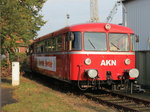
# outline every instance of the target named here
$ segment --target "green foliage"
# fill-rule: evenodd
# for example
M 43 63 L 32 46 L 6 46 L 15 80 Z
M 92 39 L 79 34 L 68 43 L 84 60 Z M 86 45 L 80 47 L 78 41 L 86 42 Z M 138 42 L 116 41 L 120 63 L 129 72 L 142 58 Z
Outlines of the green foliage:
M 27 55 L 24 53 L 13 53 L 11 54 L 10 55 L 10 60 L 13 61 L 18 61 L 22 63 L 24 62 L 25 59 L 26 61 Z
M 7 67 L 8 66 L 6 60 L 1 60 L 0 68 L 3 67 Z
M 28 40 L 31 40 L 37 36 L 37 31 L 41 29 L 39 28 L 45 24 L 45 21 L 42 20 L 42 15 L 38 14 L 46 0 L 0 0 L 0 25 L 1 35 L 0 33 L 1 45 L 2 50 L 1 52 L 2 54 L 6 54 L 6 52 L 10 54 L 15 53 L 15 51 L 14 49 L 20 45 L 15 42 L 17 41 L 21 41 L 26 45 L 27 45 L 31 42 Z
M 25 64 L 26 66 L 27 62 L 27 58 L 28 58 L 26 54 L 27 53 L 10 53 L 9 56 L 9 58 L 11 62 L 16 61 L 20 62 L 21 66 L 23 65 L 21 64 Z M 6 59 L 2 59 L 4 60 L 1 60 L 1 64 L 0 67 L 7 67 L 8 65 Z

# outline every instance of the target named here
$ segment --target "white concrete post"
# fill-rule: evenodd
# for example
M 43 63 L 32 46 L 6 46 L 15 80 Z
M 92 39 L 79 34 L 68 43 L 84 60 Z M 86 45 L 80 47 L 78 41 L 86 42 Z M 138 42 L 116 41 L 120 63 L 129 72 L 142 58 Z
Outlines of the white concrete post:
M 20 73 L 20 69 L 19 62 L 12 62 L 12 86 L 18 86 L 20 82 L 20 76 L 19 78 Z

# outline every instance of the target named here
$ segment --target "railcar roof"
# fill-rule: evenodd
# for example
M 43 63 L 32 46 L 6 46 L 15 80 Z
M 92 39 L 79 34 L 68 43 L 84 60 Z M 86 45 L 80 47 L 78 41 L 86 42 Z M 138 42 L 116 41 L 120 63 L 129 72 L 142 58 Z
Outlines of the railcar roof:
M 120 33 L 133 33 L 133 30 L 127 27 L 126 27 L 119 25 L 114 24 L 110 24 L 111 27 L 110 30 L 106 30 L 105 28 L 106 24 L 109 24 L 107 23 L 90 23 L 86 24 L 82 24 L 71 26 L 70 29 L 72 31 L 80 31 L 78 30 L 83 31 L 90 31 L 101 32 L 105 32 Z
M 74 25 L 66 27 L 54 32 L 48 34 L 36 39 L 35 42 L 40 41 L 52 36 L 57 36 L 57 35 L 65 33 L 69 31 L 79 31 L 84 32 L 82 31 L 91 32 L 102 32 L 117 33 L 134 33 L 133 30 L 127 27 L 126 27 L 119 25 L 114 24 L 110 24 L 111 28 L 108 30 L 105 28 L 106 24 L 109 24 L 107 23 L 85 23 L 87 24 L 82 24 Z

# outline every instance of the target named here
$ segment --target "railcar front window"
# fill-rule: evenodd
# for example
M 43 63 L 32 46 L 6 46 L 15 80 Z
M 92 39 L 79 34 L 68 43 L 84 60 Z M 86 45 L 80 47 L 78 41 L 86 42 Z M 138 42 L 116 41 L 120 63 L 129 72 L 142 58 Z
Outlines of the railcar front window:
M 102 51 L 107 50 L 106 43 L 106 34 L 105 33 L 91 32 L 85 32 L 84 35 L 84 49 L 87 50 Z
M 109 34 L 109 41 L 110 51 L 129 51 L 129 44 L 128 35 L 126 34 L 118 34 L 112 33 L 114 34 Z

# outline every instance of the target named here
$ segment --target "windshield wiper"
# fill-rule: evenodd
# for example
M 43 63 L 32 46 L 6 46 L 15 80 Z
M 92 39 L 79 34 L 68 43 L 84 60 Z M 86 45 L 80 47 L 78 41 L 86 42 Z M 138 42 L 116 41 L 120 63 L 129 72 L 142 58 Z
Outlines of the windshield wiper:
M 116 50 L 120 50 L 120 48 L 113 43 L 111 41 L 111 45 L 112 45 L 118 49 Z
M 88 40 L 94 49 L 96 49 L 96 48 L 92 42 L 88 39 Z

